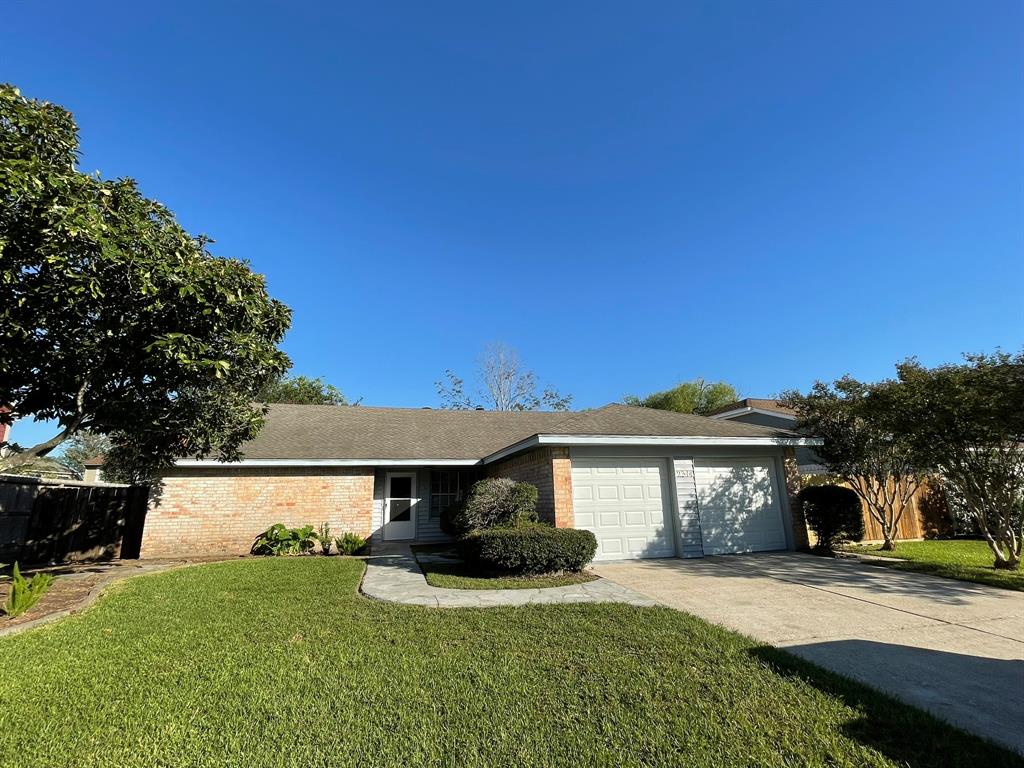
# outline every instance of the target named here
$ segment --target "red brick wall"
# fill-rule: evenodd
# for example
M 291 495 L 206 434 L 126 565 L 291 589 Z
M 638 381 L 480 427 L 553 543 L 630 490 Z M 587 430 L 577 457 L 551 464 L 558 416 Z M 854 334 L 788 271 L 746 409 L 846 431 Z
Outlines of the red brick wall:
M 571 466 L 567 448 L 540 448 L 488 465 L 488 476 L 504 477 L 523 482 L 528 482 L 538 487 L 538 515 L 541 520 L 558 527 L 573 527 Z
M 280 522 L 290 527 L 327 522 L 338 535 L 348 530 L 367 537 L 371 534 L 374 475 L 373 468 L 178 468 L 162 476 L 162 488 L 152 494 L 144 529 L 141 557 L 163 557 L 196 554 L 247 554 L 255 537 L 272 524 Z

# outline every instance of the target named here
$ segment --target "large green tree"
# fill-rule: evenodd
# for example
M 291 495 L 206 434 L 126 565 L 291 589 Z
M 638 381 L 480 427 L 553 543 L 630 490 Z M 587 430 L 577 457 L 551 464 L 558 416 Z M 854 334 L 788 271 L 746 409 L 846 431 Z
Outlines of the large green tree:
M 906 511 L 911 508 L 912 498 L 925 477 L 905 433 L 892 427 L 896 414 L 892 382 L 868 384 L 846 376 L 829 385 L 818 381 L 806 395 L 795 391 L 784 393 L 782 401 L 797 412 L 796 430 L 824 439 L 824 445 L 815 448 L 815 454 L 829 472 L 840 477 L 855 491 L 883 533 L 883 550 L 895 549 L 899 534 L 899 523 Z
M 918 463 L 939 475 L 945 488 L 966 508 L 993 552 L 995 568 L 1015 570 L 1020 568 L 1024 528 L 1024 351 L 1012 354 L 1002 352 L 966 356 L 966 364 L 926 368 L 914 359 L 898 365 L 898 386 L 892 390 L 894 421 L 891 428 L 909 438 Z
M 683 382 L 667 390 L 656 392 L 643 397 L 630 395 L 623 398 L 624 404 L 683 413 L 693 413 L 703 415 L 739 399 L 736 389 L 726 382 L 706 382 L 702 377 L 691 381 Z
M 27 417 L 56 421 L 59 426 L 51 438 L 13 453 L 4 461 L 8 467 L 46 455 L 83 429 L 112 438 L 110 459 L 122 479 L 143 479 L 178 456 L 215 456 L 224 460 L 237 459 L 239 444 L 258 433 L 264 413 L 252 401 L 261 388 L 286 370 L 289 362 L 278 346 L 291 320 L 288 308 L 268 295 L 263 277 L 254 273 L 245 262 L 211 255 L 208 238 L 189 235 L 166 207 L 143 196 L 131 179 L 106 180 L 77 171 L 78 131 L 70 112 L 58 106 L 25 98 L 13 86 L 0 86 L 0 350 L 0 402 L 11 409 L 0 414 L 5 421 Z
M 61 457 L 62 463 L 82 475 L 85 468 L 85 462 L 91 459 L 104 458 L 113 448 L 109 437 L 105 435 L 83 430 L 68 439 L 62 447 L 62 453 Z
M 270 382 L 261 389 L 256 398 L 259 402 L 274 403 L 329 405 L 349 405 L 358 403 L 350 403 L 338 388 L 324 381 L 321 377 L 313 378 L 302 375 L 289 376 L 283 375 Z

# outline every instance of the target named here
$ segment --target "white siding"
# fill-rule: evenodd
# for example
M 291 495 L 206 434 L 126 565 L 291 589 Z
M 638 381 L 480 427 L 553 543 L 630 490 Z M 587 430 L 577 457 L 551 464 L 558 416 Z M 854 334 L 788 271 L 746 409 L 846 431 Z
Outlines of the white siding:
M 681 557 L 703 557 L 703 552 L 701 538 L 700 519 L 693 461 L 691 458 L 674 458 L 672 463 L 674 472 L 679 536 L 678 552 Z

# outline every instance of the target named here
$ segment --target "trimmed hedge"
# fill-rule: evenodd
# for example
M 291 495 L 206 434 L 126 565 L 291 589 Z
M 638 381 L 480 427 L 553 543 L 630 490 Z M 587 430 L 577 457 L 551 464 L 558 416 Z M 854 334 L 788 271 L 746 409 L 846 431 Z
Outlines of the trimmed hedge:
M 857 542 L 863 539 L 865 533 L 861 503 L 856 493 L 847 487 L 835 485 L 806 486 L 798 495 L 806 522 L 817 538 L 816 549 L 823 552 L 831 552 L 837 544 L 844 542 Z
M 593 558 L 597 549 L 596 537 L 591 531 L 566 528 L 557 528 L 537 523 L 505 528 L 494 528 L 477 532 L 465 538 L 463 543 L 467 556 L 477 561 L 482 567 L 490 570 L 515 574 L 532 575 L 565 571 L 580 572 Z

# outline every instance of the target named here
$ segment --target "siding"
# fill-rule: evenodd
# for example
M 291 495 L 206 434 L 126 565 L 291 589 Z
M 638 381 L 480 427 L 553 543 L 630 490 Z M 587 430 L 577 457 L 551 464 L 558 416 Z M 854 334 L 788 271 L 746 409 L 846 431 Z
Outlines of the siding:
M 672 463 L 674 478 L 679 537 L 678 551 L 681 557 L 702 557 L 703 553 L 694 469 L 692 458 L 673 458 Z
M 422 468 L 405 471 L 414 471 L 416 475 L 416 492 L 418 499 L 414 506 L 414 516 L 416 525 L 414 542 L 424 543 L 448 541 L 452 538 L 440 529 L 440 519 L 430 519 L 430 469 Z M 383 524 L 386 488 L 386 477 L 388 472 L 398 470 L 376 469 L 374 485 L 372 523 L 372 542 L 383 543 Z

